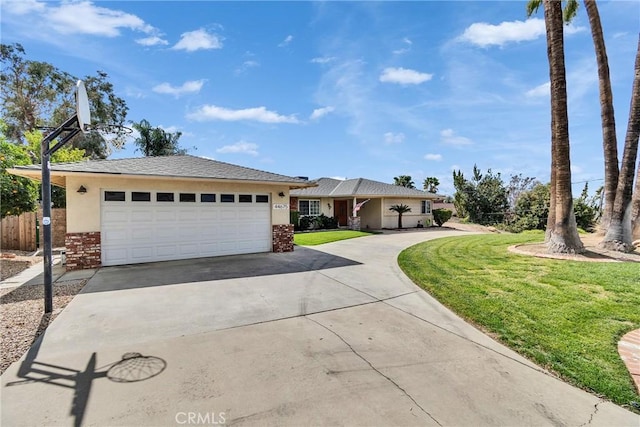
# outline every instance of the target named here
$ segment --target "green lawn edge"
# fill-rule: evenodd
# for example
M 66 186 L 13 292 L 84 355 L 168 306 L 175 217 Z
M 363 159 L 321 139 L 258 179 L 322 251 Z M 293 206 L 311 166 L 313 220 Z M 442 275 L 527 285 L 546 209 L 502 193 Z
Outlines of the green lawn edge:
M 617 341 L 627 332 L 640 327 L 640 266 L 636 263 L 592 263 L 538 258 L 510 253 L 507 248 L 512 245 L 543 240 L 543 233 L 512 234 L 450 237 L 432 240 L 409 247 L 399 254 L 398 263 L 407 276 L 439 301 L 465 319 L 512 349 L 572 384 L 637 412 L 640 407 L 640 397 L 636 392 L 629 373 L 617 352 Z
M 343 240 L 356 238 L 373 235 L 378 233 L 349 230 L 333 230 L 331 231 L 319 231 L 298 233 L 294 234 L 294 244 L 301 246 L 314 246 L 333 242 Z

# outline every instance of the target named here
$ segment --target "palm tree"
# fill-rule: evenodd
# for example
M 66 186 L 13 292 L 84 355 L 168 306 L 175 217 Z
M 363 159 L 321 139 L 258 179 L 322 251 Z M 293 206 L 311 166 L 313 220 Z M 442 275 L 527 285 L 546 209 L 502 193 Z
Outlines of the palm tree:
M 428 177 L 424 179 L 423 184 L 423 189 L 431 193 L 437 193 L 440 183 L 437 177 Z
M 182 132 L 170 133 L 159 127 L 154 128 L 147 120 L 143 119 L 138 123 L 132 123 L 132 127 L 139 132 L 139 137 L 134 140 L 134 144 L 136 144 L 145 156 L 158 156 L 186 154 L 187 150 L 179 147 L 178 142 Z
M 394 185 L 401 186 L 409 188 L 415 188 L 414 182 L 412 180 L 411 176 L 405 175 L 401 175 L 398 177 L 394 177 Z
M 598 68 L 599 86 L 601 113 L 603 144 L 605 171 L 604 194 L 605 204 L 601 225 L 607 230 L 613 212 L 619 176 L 617 143 L 613 99 L 608 62 L 603 32 L 597 5 L 595 0 L 584 0 L 585 7 L 588 15 Z
M 397 205 L 393 205 L 388 209 L 391 211 L 397 212 L 399 216 L 398 217 L 398 228 L 402 230 L 402 216 L 404 213 L 411 212 L 411 208 L 407 205 L 403 204 L 398 205 L 396 204 Z
M 573 207 L 573 201 L 571 185 L 569 133 L 567 105 L 566 76 L 564 57 L 563 14 L 561 2 L 554 0 L 533 0 L 527 4 L 527 11 L 529 15 L 535 12 L 542 2 L 544 6 L 544 17 L 545 21 L 550 78 L 551 96 L 551 141 L 552 151 L 551 196 L 555 203 L 554 212 L 549 214 L 554 218 L 548 222 L 548 251 L 552 253 L 579 253 L 584 251 L 584 247 L 579 237 Z
M 632 201 L 633 183 L 635 172 L 635 165 L 638 152 L 638 147 L 640 135 L 640 36 L 639 38 L 635 64 L 635 69 L 628 125 L 626 135 L 621 169 L 619 174 L 613 207 L 608 227 L 604 238 L 600 245 L 605 248 L 620 251 L 633 251 L 632 241 L 633 237 L 632 221 L 635 228 L 639 227 L 637 218 L 632 218 L 633 214 Z M 640 185 L 637 181 L 636 188 L 635 205 L 639 204 L 638 200 L 639 196 Z M 606 203 L 612 203 L 611 198 Z M 636 209 L 635 216 L 639 215 Z

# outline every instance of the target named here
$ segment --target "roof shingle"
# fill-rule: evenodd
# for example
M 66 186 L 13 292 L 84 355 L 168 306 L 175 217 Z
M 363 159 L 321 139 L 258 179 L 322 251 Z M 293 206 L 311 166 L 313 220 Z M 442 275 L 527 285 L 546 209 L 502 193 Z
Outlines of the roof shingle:
M 380 196 L 434 198 L 436 195 L 419 190 L 362 178 L 343 180 L 343 181 L 330 178 L 320 178 L 315 181 L 318 185 L 317 187 L 299 189 L 290 191 L 292 196 L 339 197 L 373 197 Z

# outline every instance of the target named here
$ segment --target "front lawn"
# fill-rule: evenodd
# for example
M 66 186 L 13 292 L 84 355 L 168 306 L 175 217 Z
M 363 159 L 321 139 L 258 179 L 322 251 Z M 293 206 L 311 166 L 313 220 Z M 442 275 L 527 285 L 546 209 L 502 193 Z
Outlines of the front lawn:
M 296 233 L 294 236 L 294 244 L 302 246 L 312 246 L 348 239 L 372 235 L 374 233 L 349 230 L 337 230 L 335 231 L 320 231 L 314 232 Z
M 629 374 L 617 352 L 617 342 L 624 333 L 640 327 L 640 263 L 600 263 L 545 259 L 512 254 L 507 251 L 508 246 L 520 243 L 542 241 L 543 233 L 514 235 L 482 235 L 437 239 L 408 248 L 399 255 L 399 263 L 404 272 L 417 284 L 461 316 L 492 334 L 502 342 L 538 364 L 558 374 L 572 384 L 606 397 L 623 406 L 639 408 L 640 396 L 636 393 Z

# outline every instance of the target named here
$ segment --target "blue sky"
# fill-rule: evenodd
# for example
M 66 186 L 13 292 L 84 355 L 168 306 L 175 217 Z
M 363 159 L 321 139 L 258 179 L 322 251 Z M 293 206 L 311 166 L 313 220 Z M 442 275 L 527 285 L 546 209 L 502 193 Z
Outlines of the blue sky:
M 78 77 L 105 70 L 118 95 L 127 101 L 129 121 L 149 120 L 152 125 L 183 133 L 180 142 L 192 154 L 293 176 L 367 178 L 388 182 L 400 174 L 411 175 L 418 188 L 426 176 L 437 176 L 441 182 L 440 193 L 453 194 L 451 171 L 459 168 L 469 175 L 474 163 L 484 170 L 491 168 L 505 177 L 518 173 L 549 181 L 550 124 L 547 57 L 542 10 L 530 20 L 526 18 L 524 1 L 324 2 L 103 1 L 59 2 L 27 0 L 2 0 L 2 43 L 22 43 L 29 59 L 46 61 Z M 597 71 L 586 12 L 583 7 L 565 33 L 574 192 L 579 192 L 586 180 L 592 189 L 602 185 L 603 167 Z M 608 50 L 620 148 L 626 131 L 640 16 L 639 1 L 602 1 L 598 2 Z M 111 158 L 140 156 L 131 142 Z

